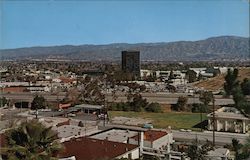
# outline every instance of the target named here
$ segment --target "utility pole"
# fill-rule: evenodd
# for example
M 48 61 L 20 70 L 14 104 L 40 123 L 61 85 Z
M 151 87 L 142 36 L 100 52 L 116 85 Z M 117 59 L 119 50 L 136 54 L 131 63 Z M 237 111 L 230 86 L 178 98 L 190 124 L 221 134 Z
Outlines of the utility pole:
M 213 121 L 212 119 L 213 123 L 213 147 L 215 147 L 215 100 L 213 95 Z
M 105 86 L 104 99 L 104 110 L 103 108 L 104 112 L 103 117 L 104 115 L 103 125 L 105 128 L 106 116 L 107 110 L 106 112 L 107 102 L 106 98 L 107 92 L 107 77 L 106 76 L 108 75 L 104 75 L 105 77 L 104 76 L 105 80 Z

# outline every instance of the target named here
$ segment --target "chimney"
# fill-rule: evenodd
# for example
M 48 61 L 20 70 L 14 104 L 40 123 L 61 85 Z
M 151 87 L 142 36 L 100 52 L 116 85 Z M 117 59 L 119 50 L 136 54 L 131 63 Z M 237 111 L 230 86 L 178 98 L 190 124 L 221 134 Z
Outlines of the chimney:
M 144 141 L 144 133 L 143 131 L 140 132 L 140 136 L 137 138 L 140 139 L 140 146 L 139 144 L 140 148 L 140 156 L 142 156 L 143 147 Z
M 128 152 L 128 148 L 126 146 L 125 151 Z
M 129 144 L 129 137 L 127 137 L 127 144 Z

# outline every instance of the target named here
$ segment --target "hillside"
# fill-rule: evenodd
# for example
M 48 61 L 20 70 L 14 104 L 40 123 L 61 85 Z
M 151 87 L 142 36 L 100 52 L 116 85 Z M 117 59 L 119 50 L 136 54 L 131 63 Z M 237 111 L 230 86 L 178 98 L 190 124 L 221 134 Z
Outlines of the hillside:
M 39 58 L 43 59 L 48 58 L 73 59 L 91 61 L 106 60 L 120 60 L 121 56 L 121 51 L 124 50 L 133 49 L 140 50 L 142 60 L 157 61 L 167 61 L 190 60 L 220 60 L 224 59 L 228 60 L 237 59 L 245 59 L 250 58 L 249 45 L 249 38 L 238 37 L 232 36 L 221 36 L 198 41 L 181 41 L 177 42 L 161 43 L 143 43 L 133 44 L 119 43 L 104 45 L 82 45 L 78 46 L 66 45 L 62 46 L 40 47 L 21 48 L 15 49 L 1 50 L 1 59 L 16 59 Z
M 197 87 L 206 89 L 207 90 L 216 91 L 220 89 L 223 89 L 224 81 L 224 76 L 226 76 L 222 74 L 222 75 L 217 76 L 209 79 L 193 83 L 193 85 Z M 240 68 L 239 71 L 238 80 L 242 82 L 245 78 L 246 78 L 250 79 L 250 68 Z

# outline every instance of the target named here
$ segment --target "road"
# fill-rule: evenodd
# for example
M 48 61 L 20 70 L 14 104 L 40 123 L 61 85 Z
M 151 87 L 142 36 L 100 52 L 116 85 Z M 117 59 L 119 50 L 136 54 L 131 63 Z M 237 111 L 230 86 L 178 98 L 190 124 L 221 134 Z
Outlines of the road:
M 147 99 L 148 102 L 157 102 L 161 104 L 176 104 L 179 96 L 183 96 L 186 94 L 167 93 L 169 94 L 157 93 L 141 93 L 142 97 Z M 234 104 L 234 102 L 232 98 L 224 98 L 221 96 L 215 96 L 215 105 L 223 105 Z M 186 95 L 187 98 L 188 96 L 188 104 L 198 103 L 202 103 L 199 100 L 199 95 L 189 96 Z M 114 101 L 118 102 L 122 102 L 120 101 L 126 102 L 127 100 L 127 99 L 126 95 L 119 93 L 121 94 L 117 94 L 117 96 L 118 98 Z M 109 94 L 106 96 L 108 101 L 113 101 L 112 95 L 110 94 Z
M 212 131 L 196 132 L 183 132 L 175 130 L 172 130 L 174 138 L 176 141 L 187 142 L 191 142 L 195 140 L 196 138 L 200 141 L 202 142 L 206 142 L 208 140 L 212 142 L 213 140 Z M 226 144 L 230 144 L 232 143 L 232 139 L 234 138 L 238 139 L 241 143 L 245 143 L 244 142 L 249 135 L 247 134 L 228 133 L 215 132 L 215 141 L 216 145 L 222 146 Z
M 161 104 L 176 104 L 179 96 L 183 95 L 187 95 L 183 93 L 182 94 L 170 93 L 142 93 L 143 98 L 146 98 L 148 102 L 157 102 Z M 0 96 L 1 98 L 2 96 L 12 100 L 19 101 L 24 101 L 31 102 L 33 99 L 35 95 L 35 93 L 1 93 Z M 40 93 L 38 94 L 44 96 L 46 100 L 52 102 L 50 101 L 56 102 L 57 100 L 61 100 L 65 97 L 65 93 L 59 93 L 58 95 L 47 93 Z M 234 104 L 234 102 L 232 98 L 223 98 L 220 96 L 216 96 L 215 99 L 215 105 L 221 105 Z M 191 97 L 188 97 L 188 104 L 196 103 L 200 103 L 199 99 L 199 95 L 195 95 Z M 120 101 L 126 102 L 127 100 L 127 98 L 125 94 L 123 93 L 119 93 L 117 94 L 118 98 L 114 101 L 118 102 L 122 102 Z M 111 94 L 107 94 L 106 99 L 111 102 L 112 101 L 113 101 Z
M 16 101 L 31 102 L 34 98 L 36 94 L 38 95 L 42 95 L 46 100 L 52 102 L 56 102 L 57 100 L 61 100 L 65 97 L 65 93 L 61 93 L 57 95 L 53 95 L 49 93 L 36 93 L 24 92 L 22 93 L 0 93 L 0 97 L 6 97 L 8 99 Z

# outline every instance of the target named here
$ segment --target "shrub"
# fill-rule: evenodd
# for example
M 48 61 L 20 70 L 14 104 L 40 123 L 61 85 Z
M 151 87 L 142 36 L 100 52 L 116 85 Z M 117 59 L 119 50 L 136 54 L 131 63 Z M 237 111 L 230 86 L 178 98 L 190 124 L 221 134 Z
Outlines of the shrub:
M 149 112 L 153 112 L 158 113 L 162 112 L 161 105 L 160 107 L 159 103 L 151 103 L 146 106 L 145 111 Z

